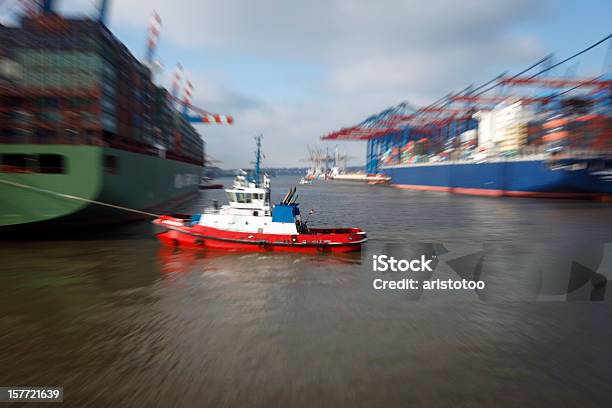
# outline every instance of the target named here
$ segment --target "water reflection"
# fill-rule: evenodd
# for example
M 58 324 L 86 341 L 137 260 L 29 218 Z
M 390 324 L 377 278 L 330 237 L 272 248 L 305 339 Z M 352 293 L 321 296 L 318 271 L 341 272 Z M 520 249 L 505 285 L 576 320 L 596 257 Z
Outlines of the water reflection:
M 269 275 L 275 278 L 286 276 L 296 277 L 300 275 L 307 275 L 308 271 L 315 268 L 317 272 L 324 273 L 328 276 L 332 276 L 347 270 L 346 266 L 357 266 L 362 264 L 362 254 L 358 252 L 331 254 L 318 254 L 264 253 L 237 252 L 208 249 L 195 249 L 169 246 L 160 244 L 157 254 L 157 265 L 161 275 L 165 280 L 177 279 L 178 275 L 200 274 L 224 274 L 228 276 L 235 276 L 248 277 L 253 274 L 261 276 Z

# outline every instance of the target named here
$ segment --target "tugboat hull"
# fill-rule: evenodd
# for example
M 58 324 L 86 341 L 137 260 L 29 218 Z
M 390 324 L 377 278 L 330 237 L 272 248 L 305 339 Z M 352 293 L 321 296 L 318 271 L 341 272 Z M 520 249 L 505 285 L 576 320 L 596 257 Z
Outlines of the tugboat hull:
M 167 245 L 196 248 L 212 248 L 239 251 L 274 252 L 301 252 L 310 253 L 333 252 L 345 252 L 360 251 L 362 244 L 368 240 L 365 232 L 358 228 L 311 229 L 306 233 L 291 235 L 254 233 L 222 230 L 199 225 L 189 226 L 181 219 L 164 216 L 153 222 L 160 229 L 157 235 L 158 239 Z

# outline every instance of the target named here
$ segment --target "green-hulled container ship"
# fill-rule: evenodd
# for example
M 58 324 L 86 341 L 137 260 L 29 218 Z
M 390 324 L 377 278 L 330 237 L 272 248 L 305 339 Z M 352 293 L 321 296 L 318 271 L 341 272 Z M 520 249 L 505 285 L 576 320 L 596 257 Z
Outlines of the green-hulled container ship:
M 0 230 L 66 225 L 75 226 L 124 221 L 135 214 L 111 207 L 96 205 L 90 201 L 104 202 L 115 206 L 152 212 L 170 209 L 180 201 L 196 195 L 204 163 L 204 143 L 185 115 L 175 105 L 175 100 L 165 89 L 154 84 L 149 66 L 137 60 L 123 44 L 108 30 L 103 21 L 86 18 L 65 18 L 49 10 L 51 2 L 45 1 L 45 9 L 35 15 L 23 16 L 16 24 L 9 26 L 0 25 L 0 109 Z M 81 199 L 70 199 L 67 194 Z

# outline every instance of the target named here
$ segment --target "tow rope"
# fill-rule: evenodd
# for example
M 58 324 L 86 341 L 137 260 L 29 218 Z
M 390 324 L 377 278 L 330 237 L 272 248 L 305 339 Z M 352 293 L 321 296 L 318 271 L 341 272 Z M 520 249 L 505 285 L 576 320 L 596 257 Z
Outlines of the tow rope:
M 11 181 L 0 179 L 0 183 L 4 183 L 4 184 L 31 190 L 56 196 L 60 197 L 89 203 L 108 207 L 121 210 L 140 214 L 152 217 L 157 218 L 161 217 L 161 215 L 139 210 L 99 201 L 53 191 Z

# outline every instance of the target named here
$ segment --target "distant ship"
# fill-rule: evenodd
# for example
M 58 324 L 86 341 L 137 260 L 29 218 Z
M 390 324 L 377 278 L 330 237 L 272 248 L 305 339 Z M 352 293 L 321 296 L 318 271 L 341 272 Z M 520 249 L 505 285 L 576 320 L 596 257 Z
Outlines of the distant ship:
M 138 61 L 101 21 L 84 18 L 68 20 L 50 11 L 21 19 L 19 26 L 0 26 L 0 58 L 5 68 L 0 75 L 0 230 L 11 227 L 68 225 L 119 222 L 135 215 L 115 207 L 152 211 L 167 209 L 197 194 L 204 162 L 204 142 L 185 116 L 176 109 L 174 100 L 167 90 L 153 84 L 149 67 Z M 91 200 L 109 203 L 116 208 L 92 204 Z M 81 199 L 68 199 L 67 194 Z

